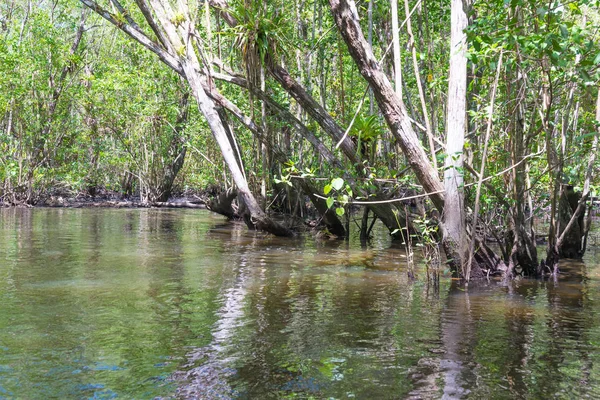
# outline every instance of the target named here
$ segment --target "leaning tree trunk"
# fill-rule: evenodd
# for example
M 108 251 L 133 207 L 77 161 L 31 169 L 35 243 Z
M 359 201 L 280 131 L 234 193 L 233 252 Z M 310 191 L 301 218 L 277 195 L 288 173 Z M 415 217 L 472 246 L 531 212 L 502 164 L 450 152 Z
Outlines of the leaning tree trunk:
M 193 46 L 188 47 L 188 57 L 192 60 L 184 59 L 181 60 L 182 67 L 193 94 L 201 111 L 205 117 L 222 152 L 224 159 L 230 171 L 238 189 L 238 194 L 246 206 L 249 214 L 245 220 L 249 226 L 272 233 L 279 236 L 290 236 L 291 232 L 287 229 L 269 218 L 261 208 L 250 190 L 245 177 L 238 163 L 237 157 L 213 102 L 205 93 L 200 81 L 201 79 L 197 71 L 201 69 L 198 62 L 193 62 L 196 54 L 192 52 Z M 169 19 L 164 19 L 162 24 L 167 24 L 171 23 Z
M 361 73 L 372 89 L 380 109 L 392 133 L 398 141 L 409 164 L 428 195 L 437 209 L 443 215 L 445 204 L 444 186 L 439 179 L 437 172 L 429 160 L 417 136 L 414 131 L 403 102 L 396 94 L 393 88 L 367 43 L 361 30 L 354 0 L 328 0 L 338 29 L 344 39 L 353 58 Z M 492 271 L 503 269 L 504 265 L 489 248 L 483 245 L 475 256 L 475 261 Z M 453 260 L 461 266 L 462 260 Z M 452 239 L 457 241 L 461 240 L 460 236 Z
M 113 0 L 112 4 L 116 7 L 120 15 L 115 15 L 102 8 L 93 0 L 79 0 L 90 8 L 158 56 L 162 61 L 186 79 L 201 112 L 205 117 L 227 165 L 237 186 L 240 197 L 245 204 L 249 214 L 247 220 L 252 228 L 266 231 L 279 236 L 288 236 L 292 234 L 290 230 L 270 219 L 260 207 L 250 190 L 244 174 L 237 162 L 235 153 L 213 101 L 207 94 L 203 88 L 207 85 L 201 73 L 204 69 L 195 51 L 195 38 L 199 37 L 193 24 L 187 3 L 183 1 L 177 3 L 179 8 L 175 14 L 168 2 L 159 0 L 150 0 L 150 4 L 158 20 L 153 19 L 151 10 L 143 0 L 136 0 L 136 4 L 160 43 L 156 42 L 149 38 L 132 18 L 130 13 L 125 10 L 118 0 Z
M 267 57 L 266 62 L 268 71 L 271 75 L 281 86 L 319 125 L 334 141 L 340 143 L 340 149 L 352 164 L 359 175 L 363 174 L 364 165 L 360 161 L 354 144 L 328 112 L 292 77 L 286 69 L 271 58 Z M 396 210 L 389 204 L 383 203 L 369 206 L 391 233 L 403 227 L 399 224 L 399 220 L 395 214 Z M 238 26 L 238 21 L 227 10 L 227 0 L 210 0 L 211 5 L 217 9 L 231 27 Z M 228 81 L 248 88 L 254 94 L 261 92 L 253 86 L 237 78 L 229 77 Z M 215 74 L 216 78 L 227 78 L 221 74 Z M 375 200 L 381 200 L 380 196 L 376 196 Z M 262 96 L 263 101 L 270 101 Z M 304 136 L 304 131 L 298 131 Z M 309 135 L 304 137 L 309 140 Z
M 413 171 L 438 210 L 442 213 L 444 206 L 444 188 L 438 177 L 437 172 L 432 166 L 415 133 L 403 102 L 396 94 L 392 86 L 375 57 L 362 32 L 354 1 L 350 0 L 328 0 L 337 26 L 348 47 L 350 53 L 363 76 L 372 88 L 379 107 L 392 133 L 398 141 Z

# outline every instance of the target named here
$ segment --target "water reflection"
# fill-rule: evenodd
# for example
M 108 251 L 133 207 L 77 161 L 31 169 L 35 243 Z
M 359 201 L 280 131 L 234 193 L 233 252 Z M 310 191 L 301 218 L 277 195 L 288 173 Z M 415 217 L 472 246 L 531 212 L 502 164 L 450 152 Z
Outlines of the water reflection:
M 405 250 L 379 236 L 369 248 L 362 248 L 357 237 L 348 242 L 313 240 L 310 236 L 288 240 L 248 231 L 243 225 L 227 223 L 208 212 L 173 210 L 12 210 L 1 210 L 0 257 L 0 398 L 287 398 L 567 398 L 600 397 L 597 367 L 600 329 L 597 299 L 600 294 L 597 253 L 590 251 L 584 263 L 563 263 L 559 282 L 520 280 L 504 286 L 494 281 L 465 288 L 445 277 L 437 287 L 426 284 L 423 267 L 417 267 L 417 281 L 407 280 Z
M 598 397 L 598 379 L 593 373 L 596 359 L 594 355 L 598 342 L 592 344 L 591 338 L 597 336 L 598 328 L 594 322 L 598 307 L 589 299 L 590 282 L 585 276 L 585 264 L 575 262 L 564 262 L 562 266 L 563 275 L 557 283 L 550 281 L 520 280 L 506 286 L 493 282 L 489 284 L 472 286 L 467 291 L 455 284 L 451 286 L 446 301 L 446 307 L 441 315 L 442 337 L 444 353 L 440 361 L 438 374 L 443 378 L 442 398 L 571 398 Z M 597 291 L 597 282 L 593 282 L 594 291 Z

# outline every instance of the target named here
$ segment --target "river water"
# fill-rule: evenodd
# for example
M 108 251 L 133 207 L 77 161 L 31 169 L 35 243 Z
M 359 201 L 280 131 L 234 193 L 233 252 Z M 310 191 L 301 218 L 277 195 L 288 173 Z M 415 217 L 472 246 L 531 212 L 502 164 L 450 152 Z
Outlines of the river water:
M 366 249 L 358 244 L 309 238 L 281 239 L 250 231 L 206 211 L 188 210 L 74 209 L 0 209 L 0 399 L 151 399 L 155 398 L 224 399 L 339 398 L 376 399 L 433 398 L 564 399 L 600 398 L 600 252 L 589 250 L 583 262 L 563 262 L 559 281 L 518 280 L 505 287 L 493 281 L 464 289 L 445 275 L 437 288 L 427 283 L 423 265 L 416 265 L 417 281 L 407 280 L 405 251 L 380 233 Z

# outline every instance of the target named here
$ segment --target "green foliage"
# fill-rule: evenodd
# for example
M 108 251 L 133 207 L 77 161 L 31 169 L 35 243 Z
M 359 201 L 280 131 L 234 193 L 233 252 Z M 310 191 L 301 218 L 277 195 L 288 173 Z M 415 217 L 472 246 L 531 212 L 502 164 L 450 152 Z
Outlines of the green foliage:
M 75 54 L 68 54 L 80 15 L 80 4 L 69 0 L 51 4 L 44 0 L 28 14 L 26 2 L 20 0 L 0 5 L 2 28 L 0 46 L 0 178 L 5 188 L 32 201 L 43 190 L 58 184 L 80 191 L 95 185 L 125 191 L 124 177 L 134 177 L 132 191 L 145 191 L 156 184 L 183 145 L 187 151 L 186 163 L 177 183 L 181 188 L 199 188 L 214 184 L 232 185 L 208 126 L 194 105 L 184 126 L 176 127 L 186 84 L 152 55 L 93 14 L 88 19 L 82 45 Z M 207 57 L 220 57 L 224 67 L 214 69 L 231 75 L 245 73 L 253 85 L 264 85 L 264 91 L 283 109 L 290 112 L 328 148 L 333 150 L 344 170 L 333 169 L 307 143 L 298 132 L 296 124 L 282 117 L 276 107 L 262 107 L 260 100 L 235 85 L 211 80 L 222 94 L 265 131 L 259 139 L 228 115 L 252 191 L 257 191 L 263 178 L 295 188 L 294 179 L 326 179 L 323 191 L 327 206 L 344 216 L 355 192 L 365 199 L 376 194 L 392 198 L 402 187 L 421 190 L 380 114 L 361 109 L 349 133 L 361 157 L 361 164 L 350 166 L 333 141 L 280 84 L 271 79 L 263 67 L 271 62 L 282 65 L 344 130 L 363 98 L 366 85 L 339 35 L 325 1 L 267 2 L 232 0 L 227 10 L 239 23 L 232 29 L 211 9 L 208 24 L 203 11 L 194 17 L 201 36 L 196 44 Z M 559 133 L 566 131 L 565 167 L 560 179 L 581 184 L 596 127 L 594 114 L 600 62 L 598 1 L 585 0 L 566 4 L 537 2 L 530 0 L 474 2 L 467 36 L 470 78 L 467 144 L 462 154 L 476 170 L 480 165 L 493 83 L 501 52 L 503 60 L 494 110 L 486 173 L 494 190 L 483 190 L 484 212 L 516 201 L 509 189 L 511 165 L 549 144 L 548 154 L 558 154 L 561 147 Z M 444 142 L 450 20 L 448 2 L 434 0 L 412 16 L 421 25 L 415 45 L 421 76 L 415 76 L 405 65 L 403 95 L 411 120 L 424 124 L 415 83 L 422 81 L 429 115 L 439 144 Z M 386 71 L 392 68 L 390 57 L 385 57 L 390 35 L 389 4 L 374 1 L 373 50 Z M 547 153 L 526 160 L 532 195 L 544 204 L 553 185 Z M 547 85 L 553 90 L 547 128 L 541 123 L 541 89 Z M 125 13 L 114 13 L 119 24 L 125 24 L 127 16 L 143 21 L 132 2 Z M 410 44 L 406 36 L 401 37 L 402 59 L 410 62 Z M 366 9 L 369 2 L 357 3 L 363 29 L 367 30 Z M 178 26 L 185 22 L 185 16 L 176 10 L 171 21 Z M 173 51 L 180 57 L 192 48 L 183 46 Z M 64 68 L 68 71 L 63 85 L 56 84 Z M 52 110 L 51 104 L 58 86 L 62 91 Z M 467 185 L 467 203 L 473 202 L 473 194 Z M 569 105 L 569 92 L 574 87 L 573 104 Z M 475 180 L 465 173 L 465 184 Z M 280 160 L 295 160 L 280 167 Z M 524 138 L 518 143 L 518 126 Z
M 28 12 L 26 4 L 15 2 L 12 7 L 10 19 L 4 21 L 6 29 L 0 48 L 0 141 L 0 176 L 3 181 L 4 191 L 0 191 L 0 197 L 10 203 L 35 203 L 43 191 L 55 182 L 55 178 L 61 175 L 64 168 L 71 163 L 74 153 L 66 145 L 75 141 L 81 129 L 77 117 L 72 117 L 81 93 L 81 87 L 72 81 L 81 59 L 81 46 L 73 56 L 69 54 L 77 26 L 77 17 L 72 15 L 69 10 L 59 7 L 54 8 L 52 14 L 44 7 L 35 8 Z M 27 15 L 26 24 L 21 21 Z
M 291 160 L 285 163 L 284 172 L 279 178 L 274 178 L 274 183 L 283 183 L 293 188 L 292 180 L 295 176 L 296 178 L 305 179 L 314 177 L 313 171 L 309 168 L 300 169 L 297 165 L 297 162 Z
M 330 183 L 324 186 L 323 192 L 327 196 L 326 201 L 327 207 L 331 208 L 336 202 L 338 205 L 335 210 L 338 216 L 343 216 L 346 212 L 346 208 L 349 204 L 353 196 L 353 192 L 350 186 L 345 183 L 344 179 L 337 177 L 332 179 Z
M 234 38 L 233 46 L 241 52 L 242 57 L 246 62 L 250 62 L 252 58 L 257 57 L 263 64 L 267 58 L 276 59 L 286 54 L 290 44 L 290 40 L 287 36 L 285 29 L 287 21 L 284 15 L 276 12 L 274 8 L 269 5 L 265 6 L 260 2 L 251 2 L 249 7 L 247 3 L 241 2 L 232 2 L 232 7 L 229 11 L 238 23 L 235 27 L 226 29 L 224 33 Z

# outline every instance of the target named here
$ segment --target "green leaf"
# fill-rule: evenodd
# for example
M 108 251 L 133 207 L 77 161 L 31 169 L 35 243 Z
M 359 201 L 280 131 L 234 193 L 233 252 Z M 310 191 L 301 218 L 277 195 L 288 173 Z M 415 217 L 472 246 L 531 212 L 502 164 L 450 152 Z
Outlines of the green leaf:
M 326 200 L 326 204 L 328 208 L 331 208 L 334 202 L 334 199 L 332 197 L 328 197 Z
M 339 216 L 343 216 L 345 213 L 345 209 L 343 207 L 340 207 L 336 208 L 336 214 Z
M 568 38 L 570 33 L 569 32 L 568 28 L 563 24 L 560 24 L 559 27 L 561 35 L 564 38 Z
M 324 189 L 324 193 L 325 195 L 329 194 L 332 189 L 332 186 L 328 184 L 326 185 L 325 185 Z
M 331 186 L 337 190 L 339 190 L 343 187 L 344 181 L 342 178 L 336 178 L 332 180 L 331 185 Z

